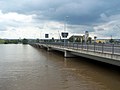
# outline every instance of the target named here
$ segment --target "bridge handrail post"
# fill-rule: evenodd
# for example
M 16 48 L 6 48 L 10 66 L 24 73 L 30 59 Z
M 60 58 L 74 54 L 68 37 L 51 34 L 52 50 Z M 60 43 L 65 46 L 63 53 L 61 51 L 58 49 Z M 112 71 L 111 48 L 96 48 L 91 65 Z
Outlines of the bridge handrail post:
M 96 44 L 94 42 L 94 53 L 95 51 Z
M 77 51 L 78 49 L 78 42 L 77 44 Z
M 102 53 L 104 53 L 104 43 L 102 43 Z
M 69 48 L 69 43 L 67 41 L 67 48 Z
M 89 45 L 87 42 L 87 50 L 88 52 Z
M 114 54 L 114 43 L 112 46 L 112 54 Z
M 73 50 L 74 48 L 74 42 L 73 44 Z
M 82 51 L 83 49 L 83 42 L 82 44 Z
M 67 48 L 69 48 L 69 43 L 67 41 Z

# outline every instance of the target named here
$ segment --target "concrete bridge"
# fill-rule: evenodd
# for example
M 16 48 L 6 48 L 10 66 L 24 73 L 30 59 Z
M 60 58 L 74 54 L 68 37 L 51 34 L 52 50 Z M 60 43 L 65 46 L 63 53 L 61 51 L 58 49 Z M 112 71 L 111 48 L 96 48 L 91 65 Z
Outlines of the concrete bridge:
M 63 43 L 36 43 L 34 44 L 30 44 L 33 46 L 37 48 L 44 48 L 48 50 L 46 51 L 50 51 L 55 50 L 60 51 L 64 53 L 64 57 L 66 58 L 70 57 L 74 57 L 79 56 L 87 58 L 92 59 L 103 62 L 111 64 L 118 66 L 120 66 L 120 45 L 108 44 L 88 44 L 72 43 L 65 43 L 67 44 Z

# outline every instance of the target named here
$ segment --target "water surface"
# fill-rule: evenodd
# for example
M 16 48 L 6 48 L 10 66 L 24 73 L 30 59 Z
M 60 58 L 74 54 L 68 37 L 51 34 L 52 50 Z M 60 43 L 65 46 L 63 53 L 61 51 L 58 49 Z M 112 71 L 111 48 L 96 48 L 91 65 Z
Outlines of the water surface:
M 90 61 L 85 59 L 78 57 L 80 58 L 63 58 L 63 54 L 56 52 L 48 52 L 42 49 L 37 49 L 31 46 L 27 45 L 18 45 L 10 44 L 6 45 L 2 44 L 4 45 L 0 45 L 0 90 L 120 90 L 120 74 L 118 70 L 118 72 L 113 69 L 106 68 L 96 64 L 97 63 L 87 62 Z

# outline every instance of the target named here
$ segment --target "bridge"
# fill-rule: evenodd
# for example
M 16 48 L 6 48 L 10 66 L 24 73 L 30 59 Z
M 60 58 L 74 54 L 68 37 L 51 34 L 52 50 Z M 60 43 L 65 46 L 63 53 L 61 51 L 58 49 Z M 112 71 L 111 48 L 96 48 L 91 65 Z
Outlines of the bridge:
M 55 42 L 51 43 L 53 42 L 43 42 L 39 43 L 29 44 L 37 48 L 44 48 L 48 50 L 46 51 L 50 51 L 54 50 L 59 51 L 64 53 L 64 57 L 66 58 L 70 57 L 74 57 L 79 56 L 95 60 L 111 64 L 118 66 L 120 66 L 120 45 L 110 44 L 102 44 L 104 43 L 100 44 L 94 43 L 95 44 L 90 44 L 74 43 L 69 43 Z

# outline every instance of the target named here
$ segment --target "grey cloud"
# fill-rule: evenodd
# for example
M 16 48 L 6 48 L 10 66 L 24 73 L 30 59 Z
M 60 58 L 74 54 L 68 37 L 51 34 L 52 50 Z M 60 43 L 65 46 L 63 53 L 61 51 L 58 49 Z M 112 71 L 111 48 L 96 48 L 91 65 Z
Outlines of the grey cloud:
M 6 27 L 0 27 L 0 31 L 6 31 Z
M 109 3 L 108 0 L 104 1 L 104 0 L 99 1 L 101 0 L 93 0 L 93 2 L 90 1 L 92 0 L 88 0 L 88 2 L 86 3 L 82 3 L 83 0 L 77 0 L 82 2 L 69 2 L 66 4 L 60 5 L 62 6 L 52 7 L 52 10 L 51 11 L 47 10 L 43 11 L 42 14 L 47 17 L 52 17 L 49 19 L 60 21 L 64 21 L 64 17 L 67 16 L 71 17 L 69 19 L 69 23 L 74 24 L 87 24 L 98 23 L 102 21 L 104 22 L 105 20 L 101 16 L 102 13 L 105 13 L 105 15 L 109 16 L 113 14 L 118 14 L 115 12 L 120 12 L 118 11 L 119 7 L 117 6 L 119 2 L 120 1 L 115 2 L 117 1 L 111 1 L 109 0 Z
M 76 0 L 44 0 L 24 0 L 26 1 L 20 0 L 22 1 L 12 0 L 8 1 L 2 0 L 0 3 L 2 3 L 2 6 L 0 6 L 1 9 L 6 12 L 16 12 L 28 14 L 30 13 L 34 13 L 38 15 L 38 20 L 42 14 L 43 17 L 44 15 L 44 19 L 54 20 L 59 21 L 64 21 L 64 17 L 67 16 L 69 16 L 69 23 L 74 24 L 88 24 L 97 23 L 105 20 L 101 19 L 101 14 L 104 13 L 109 16 L 110 15 L 116 12 L 118 12 L 120 1 L 116 0 L 117 1 L 109 0 Z
M 69 32 L 73 33 L 77 33 L 84 34 L 86 32 L 84 31 L 94 32 L 95 31 L 92 26 L 82 25 L 70 25 L 67 27 Z

